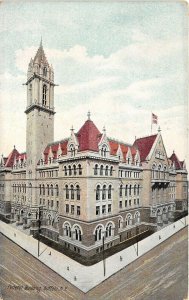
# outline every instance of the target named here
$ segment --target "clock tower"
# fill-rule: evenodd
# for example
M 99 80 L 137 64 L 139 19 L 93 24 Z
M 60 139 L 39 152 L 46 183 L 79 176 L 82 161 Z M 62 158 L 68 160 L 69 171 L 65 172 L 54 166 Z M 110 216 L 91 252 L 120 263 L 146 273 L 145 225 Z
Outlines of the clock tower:
M 42 153 L 47 144 L 54 141 L 54 113 L 55 115 L 54 106 L 54 74 L 53 67 L 49 65 L 43 49 L 42 40 L 40 45 L 34 58 L 35 59 L 31 59 L 28 67 L 27 78 L 26 87 L 27 85 L 27 106 L 25 111 L 27 118 L 26 143 L 27 163 L 26 171 L 27 187 L 28 185 L 27 194 L 27 202 L 30 207 L 34 207 L 38 205 L 37 197 L 38 193 L 37 191 L 36 172 L 36 168 Z

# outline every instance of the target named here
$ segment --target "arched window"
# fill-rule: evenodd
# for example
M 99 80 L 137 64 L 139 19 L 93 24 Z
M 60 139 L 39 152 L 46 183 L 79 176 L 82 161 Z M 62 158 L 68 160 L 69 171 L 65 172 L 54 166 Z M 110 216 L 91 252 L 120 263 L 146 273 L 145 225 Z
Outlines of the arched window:
M 66 224 L 64 228 L 65 228 L 65 236 L 70 237 L 71 237 L 71 228 L 69 224 Z
M 72 174 L 72 170 L 70 165 L 68 166 L 69 176 L 73 175 Z
M 111 166 L 110 169 L 110 176 L 114 175 L 113 174 L 113 166 Z
M 129 213 L 126 217 L 126 226 L 131 225 L 132 225 L 132 215 L 130 214 Z
M 50 191 L 49 190 L 49 185 L 47 183 L 47 195 L 49 196 Z
M 42 100 L 42 104 L 46 106 L 47 100 L 47 86 L 45 85 L 43 85 L 43 91 Z
M 140 213 L 138 212 L 136 212 L 134 217 L 135 219 L 135 223 L 140 223 Z
M 110 224 L 107 224 L 106 229 L 106 237 L 111 237 L 113 233 L 112 230 L 112 223 L 108 223 Z
M 76 194 L 77 200 L 80 200 L 80 188 L 78 184 L 76 187 Z
M 101 225 L 100 225 L 96 228 L 95 233 L 95 241 L 100 241 L 102 238 L 102 233 L 103 229 Z
M 79 175 L 82 175 L 82 171 L 81 164 L 78 165 Z
M 134 195 L 136 195 L 136 188 L 137 188 L 135 184 L 134 186 Z
M 132 189 L 132 185 L 130 185 L 129 188 L 129 195 L 131 195 Z
M 158 168 L 158 179 L 162 178 L 161 177 L 161 165 L 159 165 Z
M 73 171 L 74 175 L 77 175 L 76 165 L 73 165 Z
M 100 168 L 100 174 L 102 177 L 103 173 L 103 165 L 101 165 Z
M 96 190 L 96 200 L 100 200 L 100 185 L 97 185 Z
M 156 166 L 157 165 L 153 164 L 152 169 L 152 179 L 155 179 L 155 170 Z
M 112 194 L 111 196 L 112 192 L 112 186 L 110 184 L 108 187 L 108 199 L 111 199 L 112 198 Z
M 77 226 L 75 226 L 75 239 L 79 241 L 81 241 L 81 229 Z
M 106 185 L 103 185 L 102 194 L 102 200 L 105 200 L 106 198 Z
M 67 176 L 67 168 L 68 167 L 64 166 L 64 175 Z
M 43 76 L 45 76 L 46 78 L 47 74 L 47 68 L 45 66 L 43 69 Z
M 65 186 L 66 194 L 66 199 L 69 199 L 69 192 L 68 185 Z
M 122 197 L 123 195 L 123 187 L 124 186 L 120 185 L 120 191 L 119 196 Z
M 75 148 L 73 144 L 71 144 L 70 147 L 70 153 L 71 157 L 74 157 L 75 155 Z
M 45 187 L 44 183 L 42 187 L 43 191 L 43 195 L 45 195 Z
M 166 166 L 164 166 L 164 179 L 166 179 Z
M 72 184 L 70 188 L 71 192 L 71 198 L 73 201 L 74 197 L 74 186 Z
M 105 176 L 108 176 L 108 166 L 106 166 L 105 171 Z
M 102 157 L 106 157 L 107 155 L 107 150 L 108 150 L 106 145 L 103 145 L 101 149 L 101 155 Z
M 118 222 L 118 227 L 120 230 L 121 226 L 121 219 L 119 219 Z
M 119 229 L 123 227 L 123 218 L 121 217 L 119 217 L 118 222 L 118 227 Z
M 127 198 L 128 192 L 128 185 L 126 185 L 125 188 L 125 195 Z
M 55 188 L 56 192 L 56 196 L 59 196 L 59 188 L 57 184 L 56 184 Z
M 140 193 L 140 185 L 138 185 L 137 192 L 138 196 Z
M 99 165 L 95 164 L 94 173 L 94 175 L 98 175 L 98 166 Z
M 51 191 L 51 196 L 53 196 L 53 187 L 52 183 L 50 187 Z

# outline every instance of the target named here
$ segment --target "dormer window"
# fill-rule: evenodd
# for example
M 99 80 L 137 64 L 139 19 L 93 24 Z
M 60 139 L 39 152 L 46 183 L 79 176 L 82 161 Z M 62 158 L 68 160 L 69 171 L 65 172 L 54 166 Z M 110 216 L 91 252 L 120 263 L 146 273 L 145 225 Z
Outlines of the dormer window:
M 103 145 L 101 149 L 101 156 L 103 157 L 107 157 L 108 149 L 107 145 Z
M 43 69 L 43 76 L 45 76 L 46 78 L 47 74 L 47 68 L 45 66 Z
M 74 157 L 75 155 L 75 148 L 73 144 L 71 144 L 70 147 L 70 153 L 71 157 Z

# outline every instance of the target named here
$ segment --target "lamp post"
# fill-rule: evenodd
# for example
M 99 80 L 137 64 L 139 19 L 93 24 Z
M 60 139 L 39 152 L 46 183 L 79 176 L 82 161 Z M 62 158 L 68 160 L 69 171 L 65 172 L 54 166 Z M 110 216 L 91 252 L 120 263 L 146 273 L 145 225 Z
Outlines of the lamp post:
M 138 238 L 139 228 L 137 224 L 136 229 L 136 233 L 137 247 L 137 257 L 138 255 Z
M 40 233 L 41 219 L 43 218 L 41 218 L 43 210 L 43 206 L 39 206 L 38 221 L 38 258 L 40 254 L 39 255 L 40 249 Z M 36 213 L 37 215 L 37 212 Z
M 102 238 L 103 245 L 102 243 L 103 251 L 103 263 L 104 273 L 104 277 L 106 274 L 105 264 L 104 251 L 104 238 L 105 240 L 104 235 L 103 233 L 103 240 Z

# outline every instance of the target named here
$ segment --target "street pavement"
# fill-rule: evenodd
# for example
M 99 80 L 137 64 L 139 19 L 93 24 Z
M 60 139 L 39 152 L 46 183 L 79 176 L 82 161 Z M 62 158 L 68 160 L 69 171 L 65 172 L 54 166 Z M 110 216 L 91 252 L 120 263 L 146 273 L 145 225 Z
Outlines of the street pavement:
M 187 227 L 186 227 L 138 259 L 85 294 L 77 288 L 18 246 L 1 234 L 0 237 L 0 294 L 3 300 L 39 300 L 43 299 L 52 300 L 65 300 L 69 299 L 80 300 L 120 300 L 124 299 L 145 300 L 180 300 L 187 299 L 188 287 L 188 281 L 187 277 L 188 267 L 188 258 Z

